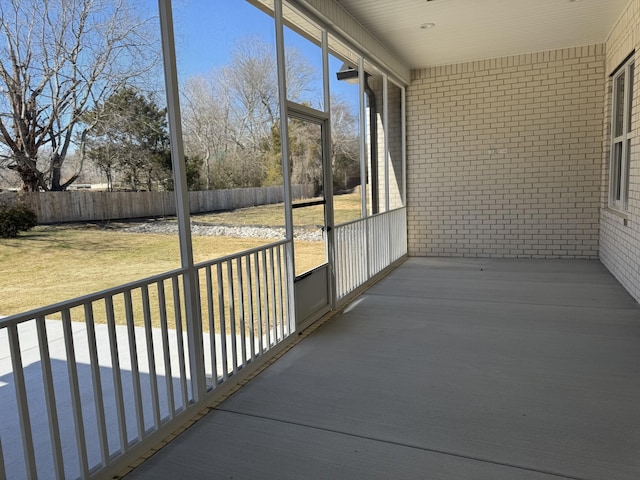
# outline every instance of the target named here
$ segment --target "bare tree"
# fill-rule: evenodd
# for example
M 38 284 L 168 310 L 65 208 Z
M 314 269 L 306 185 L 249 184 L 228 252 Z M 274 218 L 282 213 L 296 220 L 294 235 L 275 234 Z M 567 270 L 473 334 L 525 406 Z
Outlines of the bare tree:
M 333 182 L 335 190 L 344 190 L 349 188 L 350 181 L 360 176 L 359 141 L 359 133 L 358 118 L 351 110 L 348 104 L 338 97 L 331 96 L 331 148 L 330 155 L 333 174 Z
M 78 177 L 78 171 L 66 179 L 62 179 L 62 168 L 75 140 L 82 156 L 84 139 L 93 124 L 83 124 L 83 113 L 108 98 L 113 92 L 151 70 L 155 64 L 157 48 L 151 47 L 149 20 L 141 20 L 127 0 L 0 0 L 0 35 L 5 46 L 0 49 L 0 141 L 4 146 L 0 165 L 13 170 L 19 174 L 25 190 L 64 190 Z
M 184 136 L 187 153 L 201 157 L 206 170 L 207 186 L 224 185 L 228 187 L 237 186 L 252 186 L 260 183 L 260 176 L 266 173 L 264 154 L 272 149 L 274 140 L 273 129 L 278 127 L 279 111 L 277 68 L 274 46 L 256 37 L 249 37 L 236 44 L 232 50 L 230 63 L 215 69 L 207 75 L 192 77 L 185 83 L 183 117 Z M 293 47 L 287 50 L 287 86 L 288 98 L 295 101 L 307 90 L 314 76 L 313 69 L 305 58 Z M 235 172 L 220 172 L 221 167 L 232 168 Z M 223 179 L 211 179 L 217 173 Z M 242 178 L 242 171 L 246 172 L 246 178 Z
M 225 83 L 221 81 L 216 71 L 206 75 L 201 75 L 187 79 L 184 89 L 185 93 L 182 112 L 183 130 L 186 139 L 185 146 L 188 155 L 197 156 L 202 159 L 205 172 L 205 185 L 207 189 L 211 189 L 212 162 L 226 156 L 229 149 L 229 120 L 230 106 L 228 90 Z

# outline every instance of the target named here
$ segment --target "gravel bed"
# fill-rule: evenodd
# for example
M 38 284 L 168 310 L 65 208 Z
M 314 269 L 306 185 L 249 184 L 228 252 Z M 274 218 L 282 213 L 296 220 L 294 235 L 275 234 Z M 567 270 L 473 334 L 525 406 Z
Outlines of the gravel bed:
M 191 227 L 193 235 L 202 236 L 227 236 L 237 238 L 252 238 L 281 239 L 285 238 L 285 229 L 281 227 L 249 226 L 232 226 L 192 223 Z M 163 221 L 154 221 L 140 224 L 123 229 L 123 231 L 133 233 L 174 234 L 178 233 L 178 226 L 175 222 Z M 299 228 L 294 230 L 294 238 L 307 241 L 322 241 L 322 231 Z

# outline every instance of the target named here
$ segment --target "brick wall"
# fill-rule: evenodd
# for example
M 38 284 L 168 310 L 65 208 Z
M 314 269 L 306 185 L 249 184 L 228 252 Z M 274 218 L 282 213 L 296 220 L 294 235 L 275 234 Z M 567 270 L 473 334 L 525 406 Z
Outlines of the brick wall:
M 640 144 L 637 137 L 640 132 L 640 98 L 638 94 L 639 84 L 638 80 L 640 60 L 640 0 L 633 0 L 615 25 L 606 43 L 606 85 L 603 89 L 603 96 L 606 100 L 604 108 L 604 139 L 601 198 L 602 213 L 601 217 L 600 258 L 605 265 L 638 301 L 640 301 Z M 629 203 L 627 212 L 623 215 L 608 208 L 608 191 L 611 136 L 610 129 L 612 102 L 612 88 L 610 76 L 616 69 L 635 50 L 636 67 L 633 104 L 631 154 L 629 189 Z
M 512 257 L 541 258 L 595 258 L 598 254 L 600 190 L 601 186 L 604 67 L 604 46 L 598 45 L 415 70 L 407 94 L 407 186 L 409 255 L 425 256 Z

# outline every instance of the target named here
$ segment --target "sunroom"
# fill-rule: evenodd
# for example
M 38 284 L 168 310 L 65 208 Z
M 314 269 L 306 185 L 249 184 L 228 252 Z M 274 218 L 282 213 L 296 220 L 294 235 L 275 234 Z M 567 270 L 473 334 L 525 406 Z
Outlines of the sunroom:
M 640 430 L 638 362 L 640 358 L 640 200 L 637 155 L 634 73 L 640 0 L 513 2 L 457 0 L 234 0 L 230 2 L 164 2 L 149 7 L 156 16 L 171 146 L 180 267 L 0 320 L 0 397 L 5 414 L 0 441 L 0 477 L 12 478 L 446 478 L 638 478 Z M 282 191 L 281 235 L 203 261 L 193 232 L 196 197 L 188 185 L 188 158 L 203 158 L 212 183 L 220 172 L 221 151 L 234 142 L 261 152 L 265 178 Z M 217 133 L 242 111 L 243 132 L 224 144 Z M 257 161 L 234 156 L 226 166 L 248 172 Z M 237 84 L 243 83 L 243 101 L 229 101 Z

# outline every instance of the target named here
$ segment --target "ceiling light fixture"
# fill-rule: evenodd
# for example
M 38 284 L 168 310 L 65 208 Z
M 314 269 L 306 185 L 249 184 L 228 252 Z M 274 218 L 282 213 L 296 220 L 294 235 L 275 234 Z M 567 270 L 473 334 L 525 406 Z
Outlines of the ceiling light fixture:
M 435 23 L 429 22 L 428 23 L 424 23 L 420 25 L 420 28 L 423 29 L 430 29 L 436 26 Z

